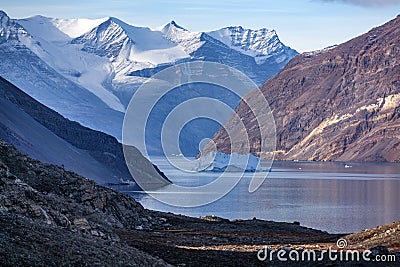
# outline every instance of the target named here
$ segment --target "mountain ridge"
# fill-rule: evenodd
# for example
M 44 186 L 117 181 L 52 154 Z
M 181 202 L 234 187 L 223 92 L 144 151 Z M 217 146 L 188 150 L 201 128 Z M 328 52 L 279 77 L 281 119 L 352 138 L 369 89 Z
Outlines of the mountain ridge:
M 138 88 L 154 74 L 163 69 L 183 62 L 208 61 L 224 64 L 238 69 L 254 80 L 256 84 L 261 84 L 281 69 L 288 58 L 281 62 L 278 55 L 272 55 L 262 64 L 257 64 L 255 57 L 238 50 L 233 49 L 223 42 L 214 38 L 205 32 L 191 32 L 176 24 L 171 22 L 164 26 L 164 31 L 129 25 L 116 18 L 109 17 L 93 21 L 81 19 L 62 20 L 38 16 L 19 20 L 10 19 L 3 11 L 3 20 L 9 24 L 3 23 L 0 32 L 10 32 L 13 40 L 2 40 L 0 52 L 0 75 L 20 88 L 34 98 L 67 118 L 78 122 L 90 128 L 104 132 L 122 140 L 122 126 L 124 114 L 131 98 Z M 193 147 L 192 143 L 199 144 L 200 140 L 191 141 L 193 135 L 183 135 L 182 144 L 189 147 L 190 154 L 195 155 L 198 151 L 198 145 Z M 202 131 L 201 136 L 213 137 L 214 128 L 204 125 L 198 128 Z M 92 26 L 96 26 L 83 33 L 82 32 Z M 160 149 L 155 153 L 163 154 Z M 281 49 L 287 49 L 283 44 Z M 229 102 L 228 105 L 238 104 Z
M 277 131 L 277 159 L 290 160 L 313 160 L 362 161 L 379 161 L 400 162 L 400 84 L 400 54 L 399 41 L 400 16 L 389 22 L 338 46 L 315 53 L 304 53 L 293 58 L 278 75 L 267 81 L 261 88 L 269 103 L 275 119 Z M 236 110 L 250 132 L 250 138 L 257 135 L 252 132 L 255 125 L 249 120 L 251 113 L 242 102 Z M 213 138 L 220 150 L 230 153 L 230 148 L 225 131 L 220 130 Z M 260 140 L 251 143 L 251 151 L 257 151 Z M 250 100 L 254 93 L 249 93 L 246 97 Z M 232 127 L 229 121 L 225 127 Z
M 298 53 L 296 51 L 282 44 L 275 30 L 270 30 L 266 28 L 262 28 L 257 30 L 246 29 L 241 26 L 229 26 L 216 31 L 208 32 L 209 35 L 223 42 L 229 46 L 239 51 L 242 51 L 246 54 L 255 57 L 257 64 L 262 64 L 266 62 L 268 58 L 273 56 L 278 57 L 274 60 L 278 63 L 286 62 Z M 262 36 L 268 36 L 268 38 L 262 38 Z M 278 52 L 274 54 L 276 50 Z

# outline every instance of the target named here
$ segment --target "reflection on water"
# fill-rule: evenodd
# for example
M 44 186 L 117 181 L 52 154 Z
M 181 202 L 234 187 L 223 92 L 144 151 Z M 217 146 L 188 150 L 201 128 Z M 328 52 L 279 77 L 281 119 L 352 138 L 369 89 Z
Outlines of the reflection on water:
M 208 215 L 212 214 L 231 219 L 241 218 L 246 219 L 256 217 L 261 219 L 287 222 L 300 221 L 302 225 L 332 232 L 352 232 L 400 220 L 400 164 L 358 163 L 328 163 L 306 162 L 275 162 L 268 178 L 256 192 L 249 194 L 248 189 L 251 175 L 245 175 L 234 189 L 228 194 L 214 203 L 194 208 L 184 208 L 174 207 L 161 203 L 145 193 L 133 192 L 127 187 L 118 189 L 130 194 L 146 208 L 194 216 Z M 154 163 L 158 165 L 174 183 L 187 186 L 195 186 L 209 183 L 218 177 L 219 173 L 184 173 L 170 167 L 164 158 L 157 158 Z M 193 198 L 205 196 L 171 194 L 175 198 Z

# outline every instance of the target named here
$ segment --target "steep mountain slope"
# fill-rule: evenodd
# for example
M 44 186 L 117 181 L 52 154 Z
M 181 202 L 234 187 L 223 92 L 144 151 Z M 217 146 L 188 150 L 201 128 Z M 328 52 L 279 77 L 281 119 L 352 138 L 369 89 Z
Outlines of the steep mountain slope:
M 95 20 L 76 19 L 70 20 L 56 19 L 39 16 L 24 19 L 12 20 L 2 11 L 0 31 L 6 33 L 2 37 L 0 53 L 0 74 L 28 94 L 68 118 L 79 122 L 88 127 L 105 132 L 121 140 L 121 131 L 124 112 L 134 92 L 155 73 L 176 63 L 200 60 L 205 60 L 222 63 L 239 69 L 259 84 L 278 72 L 295 52 L 282 44 L 274 33 L 259 30 L 249 49 L 238 49 L 206 33 L 189 31 L 178 25 L 173 21 L 158 29 L 131 26 L 116 18 L 107 18 Z M 192 136 L 183 134 L 182 143 L 190 153 L 197 153 L 197 145 L 200 139 L 192 142 Z M 202 132 L 199 136 L 211 137 L 215 132 L 214 127 L 199 127 Z M 248 51 L 258 47 L 255 43 L 269 47 L 253 54 Z M 226 103 L 236 107 L 238 101 Z M 183 95 L 183 100 L 188 96 Z
M 384 25 L 373 29 L 367 33 L 338 46 L 321 51 L 299 55 L 290 61 L 279 74 L 265 83 L 261 88 L 268 100 L 275 119 L 277 130 L 277 157 L 283 159 L 357 161 L 381 161 L 400 162 L 400 16 Z M 256 138 L 254 131 L 255 123 L 249 119 L 252 114 L 242 102 L 237 109 L 238 114 L 244 121 L 252 136 Z M 221 151 L 229 152 L 230 148 L 226 134 L 222 129 L 213 137 Z M 251 143 L 252 151 L 257 151 L 259 140 L 255 138 Z M 251 99 L 254 93 L 249 93 L 246 98 Z
M 121 136 L 121 131 L 119 127 L 123 119 L 123 113 L 114 110 L 110 108 L 101 100 L 89 91 L 66 78 L 45 62 L 24 44 L 32 43 L 39 47 L 41 43 L 33 39 L 21 25 L 8 18 L 4 12 L 0 12 L 0 75 L 10 81 L 29 95 L 70 119 L 78 121 L 84 125 L 94 129 L 100 129 L 115 136 Z
M 0 137 L 17 147 L 20 151 L 42 161 L 53 164 L 64 165 L 67 170 L 71 170 L 94 180 L 99 183 L 119 183 L 123 180 L 133 180 L 126 166 L 121 144 L 115 138 L 103 133 L 84 127 L 78 123 L 66 119 L 56 112 L 39 103 L 7 81 L 0 77 Z M 143 164 L 136 167 L 146 175 L 158 175 L 155 170 L 145 169 Z

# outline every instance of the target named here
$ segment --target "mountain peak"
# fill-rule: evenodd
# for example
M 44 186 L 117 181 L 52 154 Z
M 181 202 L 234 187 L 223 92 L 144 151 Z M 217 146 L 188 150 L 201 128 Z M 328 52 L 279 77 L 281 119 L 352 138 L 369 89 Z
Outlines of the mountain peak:
M 185 31 L 187 32 L 188 30 L 179 25 L 173 20 L 172 21 L 160 27 L 159 29 L 162 33 L 167 34 L 170 32 L 179 31 Z
M 105 21 L 112 22 L 113 22 L 117 24 L 125 24 L 124 22 L 119 19 L 115 17 L 107 17 L 109 18 Z
M 8 17 L 8 16 L 5 11 L 1 10 L 0 11 L 0 18 L 5 17 L 3 16 L 7 17 Z
M 44 19 L 48 20 L 51 19 L 51 18 L 43 16 L 44 15 L 35 15 L 28 18 L 33 19 L 39 19 L 43 20 Z
M 223 28 L 220 30 L 229 30 L 232 34 L 236 34 L 241 33 L 254 35 L 255 34 L 265 36 L 271 38 L 278 35 L 274 29 L 262 28 L 256 30 L 245 28 L 241 26 L 231 26 L 229 27 Z
M 24 28 L 14 20 L 11 19 L 4 11 L 0 10 L 0 44 L 4 41 L 11 40 L 15 41 L 19 40 L 19 35 L 27 34 Z
M 9 22 L 10 18 L 8 16 L 3 10 L 0 10 L 0 27 L 2 27 L 6 26 Z
M 230 47 L 243 53 L 255 57 L 257 64 L 263 64 L 269 60 L 272 55 L 276 56 L 275 60 L 277 64 L 285 64 L 298 53 L 294 50 L 285 46 L 279 39 L 275 30 L 271 30 L 266 28 L 262 28 L 257 30 L 247 29 L 240 26 L 231 26 L 207 33 L 212 37 L 224 43 Z
M 108 17 L 103 23 L 99 24 L 96 28 L 109 27 L 111 25 L 115 24 L 117 26 L 122 28 L 123 29 L 126 27 L 123 27 L 127 24 L 117 18 L 113 17 Z
M 169 23 L 170 25 L 183 30 L 187 30 L 186 29 L 179 25 L 173 20 Z

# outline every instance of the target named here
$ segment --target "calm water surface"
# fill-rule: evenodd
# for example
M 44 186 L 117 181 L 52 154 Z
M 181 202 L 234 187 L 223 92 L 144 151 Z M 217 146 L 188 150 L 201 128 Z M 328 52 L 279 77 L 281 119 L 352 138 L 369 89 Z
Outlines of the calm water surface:
M 251 176 L 245 175 L 231 192 L 216 202 L 199 207 L 189 208 L 173 207 L 160 202 L 145 193 L 131 190 L 129 186 L 119 187 L 119 190 L 131 195 L 145 207 L 150 209 L 164 211 L 193 216 L 214 215 L 231 219 L 248 219 L 254 217 L 267 220 L 292 222 L 300 221 L 302 225 L 319 229 L 334 233 L 343 233 L 352 232 L 400 220 L 400 164 L 372 163 L 327 163 L 305 162 L 275 162 L 269 176 L 255 193 L 248 193 L 248 187 Z M 187 186 L 195 186 L 209 183 L 218 177 L 219 173 L 184 173 L 175 169 L 163 158 L 151 159 L 176 184 Z M 175 195 L 170 197 L 188 198 L 197 196 Z

